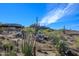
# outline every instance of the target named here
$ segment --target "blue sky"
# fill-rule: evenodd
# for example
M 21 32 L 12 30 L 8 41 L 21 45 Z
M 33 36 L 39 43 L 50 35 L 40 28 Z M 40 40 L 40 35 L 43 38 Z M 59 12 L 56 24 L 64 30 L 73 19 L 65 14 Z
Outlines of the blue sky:
M 39 19 L 39 21 L 43 20 L 43 18 L 48 17 L 45 15 L 50 15 L 50 12 L 57 9 L 59 10 L 62 9 L 62 10 L 66 7 L 67 7 L 68 4 L 63 4 L 65 3 L 61 4 L 63 3 L 59 4 L 55 3 L 54 4 L 42 3 L 38 3 L 40 4 L 36 3 L 37 4 L 32 3 L 29 4 L 25 3 L 3 3 L 5 4 L 1 3 L 0 4 L 0 22 L 3 23 L 16 23 L 21 24 L 25 26 L 28 26 L 34 23 L 36 19 L 37 16 Z M 50 24 L 46 25 L 46 26 L 56 29 L 64 28 L 62 27 L 65 25 L 67 29 L 71 29 L 70 28 L 74 30 L 79 30 L 79 4 L 74 4 L 70 6 L 67 12 L 68 13 L 63 14 L 65 15 L 59 18 L 54 22 Z M 61 13 L 60 14 L 61 16 Z

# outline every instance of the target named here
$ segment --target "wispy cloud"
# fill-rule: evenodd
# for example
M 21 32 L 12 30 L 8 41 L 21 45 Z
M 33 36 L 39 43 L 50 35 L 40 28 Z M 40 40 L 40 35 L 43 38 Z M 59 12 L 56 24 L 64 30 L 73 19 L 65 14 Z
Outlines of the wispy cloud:
M 40 25 L 48 25 L 52 23 L 54 23 L 60 19 L 67 14 L 69 14 L 72 9 L 71 10 L 71 6 L 74 4 L 67 4 L 67 6 L 63 8 L 60 8 L 54 9 L 48 12 L 46 16 L 42 18 L 41 22 L 40 20 Z

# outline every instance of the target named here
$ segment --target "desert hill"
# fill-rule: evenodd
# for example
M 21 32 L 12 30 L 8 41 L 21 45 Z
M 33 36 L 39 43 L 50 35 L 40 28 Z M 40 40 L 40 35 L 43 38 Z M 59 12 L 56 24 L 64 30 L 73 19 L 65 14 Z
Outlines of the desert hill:
M 12 55 L 17 56 L 21 55 L 26 56 L 75 56 L 79 55 L 79 31 L 69 30 L 64 29 L 58 30 L 52 29 L 48 27 L 36 25 L 32 25 L 28 27 L 20 27 L 22 26 L 17 27 L 17 25 L 15 26 L 11 24 L 11 26 L 9 23 L 9 26 L 5 26 L 5 23 L 4 26 L 0 26 L 0 55 L 7 55 L 12 56 L 10 55 L 14 56 Z

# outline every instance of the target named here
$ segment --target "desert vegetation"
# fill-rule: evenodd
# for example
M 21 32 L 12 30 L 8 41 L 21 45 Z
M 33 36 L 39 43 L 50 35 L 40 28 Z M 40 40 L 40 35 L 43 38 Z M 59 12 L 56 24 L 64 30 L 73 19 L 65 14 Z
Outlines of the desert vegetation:
M 19 27 L 19 30 L 14 29 L 16 30 L 13 31 L 9 30 L 9 29 L 8 27 L 8 31 L 1 28 L 3 30 L 0 30 L 1 31 L 0 36 L 0 55 L 2 56 L 6 55 L 4 56 L 21 56 L 19 55 L 24 56 L 41 56 L 39 55 L 44 56 L 67 56 L 65 55 L 70 56 L 74 55 L 79 55 L 78 51 L 79 47 L 79 39 L 78 34 L 76 35 L 64 33 L 67 31 L 63 29 L 59 30 L 50 29 L 50 28 L 42 26 L 38 26 L 32 25 L 32 26 L 22 28 L 21 30 Z M 72 31 L 68 32 L 69 33 Z M 4 34 L 5 33 L 7 34 Z

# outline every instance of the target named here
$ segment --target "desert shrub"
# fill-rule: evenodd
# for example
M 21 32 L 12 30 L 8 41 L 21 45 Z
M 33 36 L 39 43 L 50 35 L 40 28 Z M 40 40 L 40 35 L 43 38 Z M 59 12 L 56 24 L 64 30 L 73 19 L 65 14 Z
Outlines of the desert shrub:
M 75 48 L 79 48 L 79 37 L 76 37 L 75 39 L 74 46 L 75 44 Z
M 23 41 L 22 46 L 22 50 L 21 48 L 22 53 L 26 56 L 31 56 L 32 54 L 33 43 L 32 40 L 33 39 L 32 35 L 33 37 L 32 33 L 27 33 L 26 32 L 27 36 Z
M 35 33 L 35 29 L 33 28 L 28 27 L 23 30 L 26 31 L 28 33 Z
M 16 56 L 16 54 L 14 50 L 13 51 L 14 46 L 10 43 L 6 43 L 8 44 L 3 44 L 3 48 L 5 51 L 5 56 Z
M 64 40 L 66 38 L 63 38 L 59 33 L 61 32 L 57 33 L 59 32 L 55 32 L 52 34 L 53 38 L 53 43 L 61 55 L 65 55 L 65 53 L 68 49 L 68 46 Z
M 32 46 L 28 44 L 24 43 L 23 44 L 25 45 L 22 45 L 22 53 L 26 56 L 32 56 Z
M 9 40 L 3 40 L 2 42 L 3 46 L 3 48 L 6 52 L 10 52 L 9 51 L 13 50 L 14 46 Z
M 59 47 L 59 52 L 62 56 L 65 55 L 68 49 L 68 47 L 66 43 L 61 41 Z
M 17 55 L 15 51 L 10 51 L 6 53 L 5 52 L 5 56 L 16 56 Z
M 61 39 L 60 35 L 56 32 L 53 32 L 52 37 L 53 41 L 53 45 L 54 43 L 55 47 L 58 47 L 59 45 L 59 43 Z
M 9 54 L 9 56 L 16 56 L 17 55 L 15 51 L 10 51 Z
M 4 44 L 3 46 L 4 50 L 11 51 L 13 48 L 13 46 L 9 44 Z

